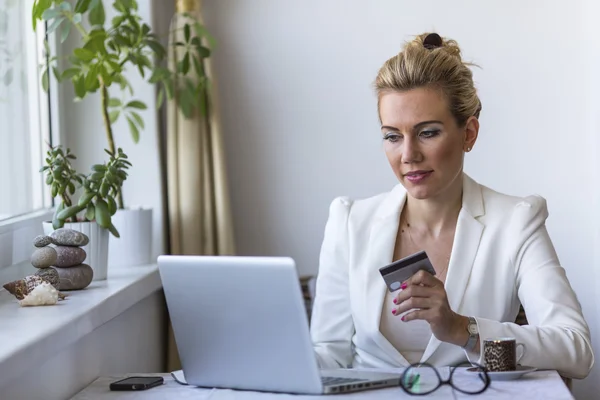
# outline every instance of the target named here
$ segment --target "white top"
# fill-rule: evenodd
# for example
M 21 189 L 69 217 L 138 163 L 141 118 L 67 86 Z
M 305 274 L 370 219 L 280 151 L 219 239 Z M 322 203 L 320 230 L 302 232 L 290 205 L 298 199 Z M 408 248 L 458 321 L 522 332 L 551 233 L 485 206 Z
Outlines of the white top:
M 430 327 L 427 321 L 423 320 L 415 320 L 404 322 L 401 319 L 402 315 L 408 314 L 410 310 L 398 316 L 392 314 L 392 309 L 398 307 L 392 302 L 399 292 L 390 293 L 386 291 L 385 299 L 380 324 L 380 331 L 385 337 L 406 359 L 411 364 L 420 362 L 432 334 Z

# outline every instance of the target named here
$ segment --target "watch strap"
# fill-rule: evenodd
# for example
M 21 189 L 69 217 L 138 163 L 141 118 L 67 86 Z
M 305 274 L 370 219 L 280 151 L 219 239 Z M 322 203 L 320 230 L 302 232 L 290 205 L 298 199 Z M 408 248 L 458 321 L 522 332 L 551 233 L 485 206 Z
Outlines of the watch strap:
M 474 351 L 477 344 L 477 342 L 479 338 L 479 334 L 478 332 L 474 333 L 468 328 L 472 325 L 473 325 L 477 326 L 477 322 L 475 318 L 473 317 L 468 317 L 469 319 L 469 323 L 467 329 L 467 331 L 469 334 L 468 340 L 462 348 L 467 351 L 470 352 Z

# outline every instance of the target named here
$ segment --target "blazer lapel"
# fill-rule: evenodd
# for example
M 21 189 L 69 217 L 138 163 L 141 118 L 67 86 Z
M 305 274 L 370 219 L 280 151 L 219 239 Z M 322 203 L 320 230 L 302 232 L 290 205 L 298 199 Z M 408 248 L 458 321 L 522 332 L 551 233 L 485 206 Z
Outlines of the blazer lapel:
M 462 303 L 465 290 L 478 249 L 484 226 L 477 218 L 484 214 L 483 200 L 480 186 L 464 173 L 463 190 L 463 204 L 458 218 L 454 241 L 451 253 L 445 287 L 450 307 L 453 311 L 458 312 Z M 441 343 L 433 334 L 420 362 L 424 362 L 429 359 Z
M 395 365 L 407 365 L 407 361 L 385 337 L 380 330 L 382 311 L 387 289 L 378 269 L 392 262 L 399 224 L 400 214 L 405 202 L 406 194 L 402 186 L 398 184 L 381 204 L 376 213 L 369 237 L 367 254 L 362 267 L 365 285 L 365 306 L 367 328 L 372 334 L 373 339 L 391 363 Z

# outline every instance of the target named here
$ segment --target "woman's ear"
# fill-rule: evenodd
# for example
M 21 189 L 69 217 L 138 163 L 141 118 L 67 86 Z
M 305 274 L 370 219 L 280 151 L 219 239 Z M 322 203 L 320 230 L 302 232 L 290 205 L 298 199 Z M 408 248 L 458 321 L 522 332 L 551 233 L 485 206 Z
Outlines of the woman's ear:
M 479 126 L 479 122 L 476 117 L 472 116 L 467 121 L 465 125 L 465 139 L 463 149 L 465 152 L 469 152 L 474 146 L 478 136 Z

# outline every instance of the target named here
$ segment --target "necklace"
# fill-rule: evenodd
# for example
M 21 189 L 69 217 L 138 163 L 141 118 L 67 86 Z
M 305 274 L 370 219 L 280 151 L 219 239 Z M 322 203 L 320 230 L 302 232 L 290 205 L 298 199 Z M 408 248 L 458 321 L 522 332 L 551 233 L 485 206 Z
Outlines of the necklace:
M 409 239 L 412 244 L 415 248 L 420 250 L 424 250 L 422 246 L 418 246 L 415 241 L 414 241 L 412 236 L 410 223 L 406 220 L 406 217 L 404 217 L 404 222 L 406 226 L 407 232 L 408 230 Z M 445 261 L 445 265 L 443 269 L 436 274 L 441 277 L 447 270 L 449 266 L 450 254 L 446 254 L 441 258 Z M 437 256 L 441 256 L 442 255 L 436 252 L 435 252 L 433 253 Z M 401 229 L 401 232 L 404 233 L 404 229 Z

